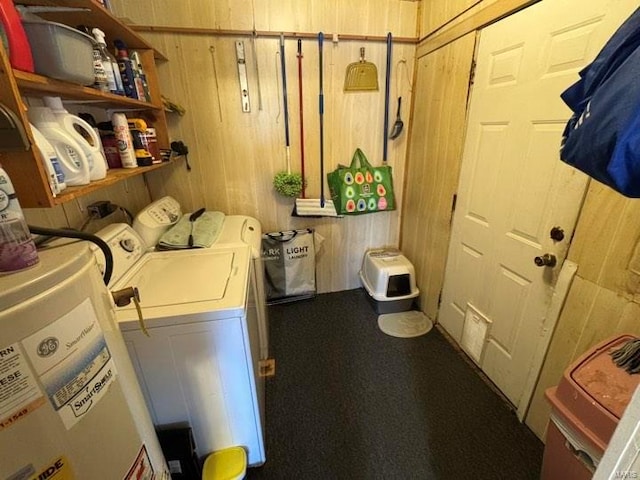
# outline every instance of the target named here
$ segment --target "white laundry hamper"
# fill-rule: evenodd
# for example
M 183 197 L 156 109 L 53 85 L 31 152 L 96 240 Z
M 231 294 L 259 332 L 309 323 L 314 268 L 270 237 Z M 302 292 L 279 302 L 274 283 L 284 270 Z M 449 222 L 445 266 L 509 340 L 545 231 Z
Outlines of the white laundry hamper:
M 371 249 L 365 253 L 359 274 L 362 284 L 366 291 L 376 313 L 381 314 L 401 312 L 411 310 L 414 301 L 419 294 L 419 290 L 416 285 L 414 266 L 398 249 L 386 249 Z

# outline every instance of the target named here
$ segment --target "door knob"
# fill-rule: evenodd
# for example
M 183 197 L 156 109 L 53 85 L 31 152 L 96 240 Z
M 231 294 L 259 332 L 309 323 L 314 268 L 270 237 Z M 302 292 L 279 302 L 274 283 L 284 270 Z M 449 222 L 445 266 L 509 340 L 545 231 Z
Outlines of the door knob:
M 538 256 L 534 258 L 534 260 L 535 264 L 539 267 L 543 267 L 547 266 L 549 267 L 553 267 L 556 265 L 557 261 L 556 256 L 552 254 L 547 253 L 540 256 Z

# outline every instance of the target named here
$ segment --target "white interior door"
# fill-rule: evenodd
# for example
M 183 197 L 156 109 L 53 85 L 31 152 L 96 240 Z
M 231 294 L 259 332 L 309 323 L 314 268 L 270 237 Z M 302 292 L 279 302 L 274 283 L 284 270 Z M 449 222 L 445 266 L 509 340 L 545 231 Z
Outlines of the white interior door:
M 537 372 L 541 365 L 533 365 L 535 354 L 548 332 L 544 327 L 552 294 L 569 245 L 587 183 L 587 176 L 559 161 L 560 137 L 570 113 L 558 95 L 578 78 L 578 72 L 591 61 L 620 24 L 637 6 L 635 0 L 565 0 L 540 2 L 481 31 L 477 54 L 477 66 L 470 104 L 464 154 L 439 318 L 440 323 L 475 359 L 483 370 L 519 410 L 522 402 L 530 402 L 522 396 L 533 368 Z M 545 254 L 556 256 L 556 266 L 536 266 L 534 259 Z M 564 240 L 553 240 L 550 233 L 555 226 L 563 230 Z

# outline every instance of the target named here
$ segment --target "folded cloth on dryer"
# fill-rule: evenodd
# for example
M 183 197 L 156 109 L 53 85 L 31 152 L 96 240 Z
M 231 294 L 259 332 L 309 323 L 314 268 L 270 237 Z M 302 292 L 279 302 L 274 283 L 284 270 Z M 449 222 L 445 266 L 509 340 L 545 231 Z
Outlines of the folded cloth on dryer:
M 172 249 L 205 248 L 211 246 L 216 240 L 221 232 L 224 221 L 225 214 L 217 211 L 213 212 L 206 211 L 194 221 L 189 221 L 190 214 L 185 214 L 173 227 L 163 234 L 158 243 L 158 248 L 163 249 Z M 191 234 L 193 237 L 193 245 L 189 247 L 189 238 Z

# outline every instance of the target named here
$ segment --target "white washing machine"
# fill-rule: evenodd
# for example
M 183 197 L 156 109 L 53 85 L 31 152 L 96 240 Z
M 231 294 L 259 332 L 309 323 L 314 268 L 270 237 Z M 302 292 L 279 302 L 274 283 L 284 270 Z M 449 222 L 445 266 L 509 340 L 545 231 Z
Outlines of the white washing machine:
M 240 215 L 227 215 L 224 219 L 221 232 L 216 240 L 210 248 L 226 248 L 238 245 L 249 245 L 251 249 L 253 281 L 256 293 L 256 306 L 258 317 L 260 360 L 266 360 L 269 356 L 268 320 L 264 274 L 264 267 L 261 255 L 262 228 L 258 220 L 252 217 Z M 149 251 L 153 250 L 164 232 L 179 220 L 182 214 L 181 205 L 169 195 L 152 203 L 140 211 L 136 217 L 133 226 L 143 239 Z
M 264 433 L 264 379 L 258 375 L 259 349 L 259 335 L 250 246 L 243 244 L 207 249 L 146 252 L 142 239 L 129 227 L 123 224 L 115 224 L 98 233 L 110 246 L 114 256 L 114 274 L 110 289 L 115 290 L 130 285 L 136 286 L 140 292 L 141 322 L 134 304 L 117 309 L 117 319 L 137 374 L 154 423 L 159 426 L 187 422 L 192 427 L 198 455 L 202 457 L 214 451 L 233 446 L 242 446 L 247 450 L 249 466 L 259 465 L 265 462 Z

